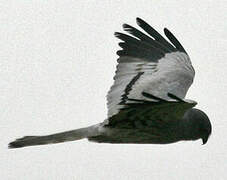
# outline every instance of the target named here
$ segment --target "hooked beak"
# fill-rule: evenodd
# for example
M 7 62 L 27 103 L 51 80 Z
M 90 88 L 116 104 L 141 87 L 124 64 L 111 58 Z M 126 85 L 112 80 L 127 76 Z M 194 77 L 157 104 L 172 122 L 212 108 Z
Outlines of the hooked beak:
M 206 136 L 202 138 L 202 140 L 203 144 L 201 145 L 205 145 L 207 143 L 209 136 Z

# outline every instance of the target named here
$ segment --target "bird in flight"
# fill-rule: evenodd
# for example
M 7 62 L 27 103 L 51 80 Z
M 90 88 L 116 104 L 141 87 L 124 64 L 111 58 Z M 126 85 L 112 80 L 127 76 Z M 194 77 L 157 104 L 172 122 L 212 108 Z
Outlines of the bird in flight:
M 207 115 L 201 110 L 194 108 L 197 103 L 194 101 L 184 99 L 186 94 L 194 79 L 195 72 L 188 55 L 184 48 L 176 38 L 169 30 L 165 28 L 164 32 L 169 41 L 168 41 L 146 22 L 140 18 L 136 18 L 137 25 L 143 30 L 141 31 L 127 24 L 123 24 L 123 28 L 129 35 L 118 32 L 114 35 L 122 41 L 119 44 L 122 50 L 117 51 L 118 59 L 118 63 L 116 73 L 114 77 L 114 82 L 107 95 L 108 117 L 104 122 L 84 128 L 48 135 L 40 136 L 27 136 L 17 139 L 9 144 L 9 148 L 19 148 L 29 146 L 59 143 L 68 141 L 72 141 L 86 138 L 90 141 L 101 143 L 123 143 L 146 144 L 165 144 L 172 143 L 184 140 L 193 140 L 202 139 L 203 144 L 206 143 L 211 133 L 211 124 Z

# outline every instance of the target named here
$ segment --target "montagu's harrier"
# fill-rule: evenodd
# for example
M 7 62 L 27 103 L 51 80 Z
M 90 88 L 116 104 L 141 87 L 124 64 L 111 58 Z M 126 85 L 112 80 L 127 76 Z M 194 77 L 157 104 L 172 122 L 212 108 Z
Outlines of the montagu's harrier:
M 132 36 L 117 32 L 114 35 L 122 41 L 118 44 L 122 49 L 116 52 L 119 57 L 114 83 L 107 95 L 108 107 L 108 117 L 104 122 L 88 127 L 50 135 L 40 136 L 26 136 L 10 143 L 8 148 L 18 148 L 28 146 L 58 143 L 86 138 L 91 141 L 102 143 L 126 143 L 149 144 L 165 144 L 172 143 L 183 140 L 196 140 L 201 138 L 205 145 L 211 133 L 211 124 L 206 114 L 200 110 L 193 108 L 197 103 L 191 100 L 184 100 L 185 96 L 194 78 L 195 72 L 188 55 L 183 47 L 176 38 L 169 30 L 165 28 L 164 32 L 169 41 L 164 38 L 154 29 L 142 19 L 137 18 L 136 22 L 144 32 L 141 31 L 127 24 L 123 24 L 123 29 Z

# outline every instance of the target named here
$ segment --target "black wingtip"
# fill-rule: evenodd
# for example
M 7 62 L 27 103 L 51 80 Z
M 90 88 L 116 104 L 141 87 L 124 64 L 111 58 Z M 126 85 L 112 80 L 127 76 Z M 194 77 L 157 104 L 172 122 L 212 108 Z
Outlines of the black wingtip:
M 170 32 L 165 26 L 164 31 L 164 33 L 169 32 Z
M 139 26 L 139 24 L 143 23 L 146 24 L 144 23 L 148 24 L 141 18 L 137 17 L 136 20 L 136 22 Z
M 119 50 L 115 53 L 119 56 L 123 56 L 126 55 L 125 51 L 123 50 Z
M 172 37 L 173 35 L 170 30 L 167 30 L 169 29 L 165 27 L 164 29 L 164 33 L 169 39 L 171 35 Z
M 145 21 L 138 17 L 136 18 L 136 22 L 138 25 L 142 24 L 140 23 Z
M 169 39 L 171 35 L 172 36 L 174 35 L 169 31 L 171 30 L 167 30 L 169 29 L 165 27 L 164 29 L 164 33 Z
M 114 32 L 114 36 L 117 37 L 121 36 L 120 35 L 120 33 L 118 32 Z
M 123 42 L 121 42 L 117 44 L 123 49 L 124 47 L 125 49 L 125 43 Z
M 178 40 L 173 34 L 171 31 L 166 28 L 164 28 L 164 32 L 166 36 L 170 41 L 177 49 L 178 50 L 181 52 L 183 52 L 187 54 L 187 53 L 181 44 Z
M 126 31 L 130 33 L 130 32 L 133 27 L 127 24 L 123 24 L 122 26 L 124 31 Z

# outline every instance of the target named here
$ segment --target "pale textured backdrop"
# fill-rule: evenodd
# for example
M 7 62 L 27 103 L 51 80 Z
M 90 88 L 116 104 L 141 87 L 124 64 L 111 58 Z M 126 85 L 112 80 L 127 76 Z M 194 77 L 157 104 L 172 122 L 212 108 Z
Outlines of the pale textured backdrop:
M 227 88 L 227 12 L 226 14 L 227 4 L 224 0 L 177 1 L 151 0 L 97 1 L 73 0 L 57 1 L 51 0 L 43 1 L 27 0 L 15 1 L 8 0 L 0 2 L 0 132 L 1 139 L 0 144 L 0 179 L 5 180 L 93 180 L 167 180 L 191 179 L 218 180 L 227 179 L 226 171 L 227 167 L 227 120 L 226 116 Z M 103 121 L 107 114 L 105 96 L 110 86 L 113 82 L 112 78 L 114 74 L 116 63 L 117 40 L 113 37 L 113 31 L 122 31 L 121 24 L 125 22 L 134 25 L 136 16 L 143 18 L 160 32 L 166 27 L 172 31 L 184 46 L 190 56 L 196 71 L 196 77 L 187 97 L 196 100 L 199 108 L 205 111 L 209 116 L 213 125 L 213 133 L 206 146 L 201 146 L 201 141 L 193 142 L 183 142 L 167 145 L 118 145 L 89 143 L 85 140 L 61 144 L 35 147 L 12 150 L 7 149 L 8 142 L 25 135 L 42 135 L 87 126 Z

